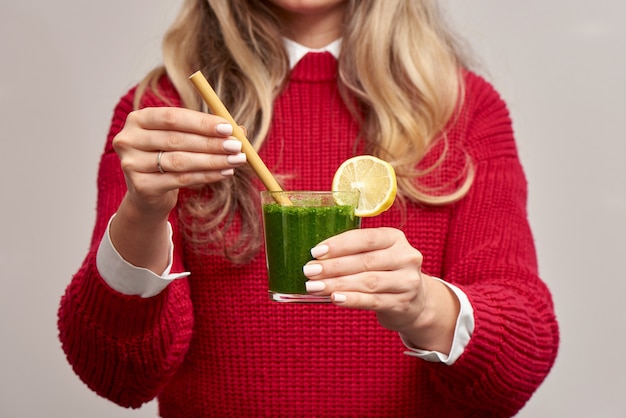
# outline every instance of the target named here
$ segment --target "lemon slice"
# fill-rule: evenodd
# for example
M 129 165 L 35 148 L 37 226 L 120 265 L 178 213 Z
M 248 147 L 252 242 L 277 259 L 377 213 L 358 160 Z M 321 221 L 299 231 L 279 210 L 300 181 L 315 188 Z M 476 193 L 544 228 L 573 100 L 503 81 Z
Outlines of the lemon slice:
M 358 190 L 360 194 L 358 205 L 355 211 L 355 215 L 361 217 L 370 217 L 378 215 L 390 208 L 394 202 L 397 190 L 397 185 L 395 171 L 389 163 L 371 155 L 361 155 L 350 158 L 341 164 L 333 177 L 332 186 L 332 191 L 343 191 Z

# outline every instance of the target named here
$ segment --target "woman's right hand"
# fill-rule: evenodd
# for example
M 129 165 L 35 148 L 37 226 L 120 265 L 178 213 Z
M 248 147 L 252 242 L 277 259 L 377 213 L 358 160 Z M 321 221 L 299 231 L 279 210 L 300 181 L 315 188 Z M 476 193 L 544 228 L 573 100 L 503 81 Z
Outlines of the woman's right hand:
M 159 275 L 168 264 L 169 235 L 167 231 L 167 217 L 176 204 L 180 188 L 192 187 L 222 180 L 233 175 L 236 168 L 246 163 L 246 157 L 241 152 L 241 142 L 231 137 L 232 127 L 224 118 L 183 108 L 162 108 L 143 108 L 129 114 L 124 127 L 113 140 L 113 146 L 120 159 L 128 190 L 110 226 L 110 238 L 118 253 L 131 264 L 151 270 Z
M 120 159 L 128 190 L 128 197 L 138 209 L 146 215 L 166 216 L 176 204 L 179 189 L 220 181 L 233 175 L 233 169 L 246 163 L 245 154 L 241 154 L 241 142 L 231 137 L 233 127 L 224 119 L 217 116 L 182 108 L 159 107 L 140 109 L 129 114 L 124 127 L 113 140 L 113 146 Z M 158 163 L 163 171 L 159 171 Z

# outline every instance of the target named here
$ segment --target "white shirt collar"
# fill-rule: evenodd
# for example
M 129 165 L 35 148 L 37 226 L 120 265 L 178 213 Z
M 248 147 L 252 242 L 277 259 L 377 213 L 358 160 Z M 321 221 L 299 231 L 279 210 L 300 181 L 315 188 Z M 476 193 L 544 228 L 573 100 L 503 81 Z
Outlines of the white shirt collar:
M 293 69 L 298 62 L 309 52 L 329 52 L 336 58 L 338 58 L 341 46 L 342 39 L 340 38 L 332 42 L 324 47 L 315 49 L 307 47 L 287 38 L 283 38 L 288 55 L 291 69 Z

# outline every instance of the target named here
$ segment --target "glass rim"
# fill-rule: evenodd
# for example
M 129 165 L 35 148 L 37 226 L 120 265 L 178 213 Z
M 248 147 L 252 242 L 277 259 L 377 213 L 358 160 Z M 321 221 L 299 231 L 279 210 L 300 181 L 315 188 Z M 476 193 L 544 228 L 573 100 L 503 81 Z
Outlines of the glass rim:
M 313 206 L 350 206 L 357 207 L 361 198 L 359 189 L 353 189 L 355 190 L 335 191 L 307 190 L 273 191 L 269 191 L 265 190 L 260 192 L 260 197 L 262 205 L 267 205 L 277 203 L 282 206 L 296 206 L 300 207 Z
M 282 194 L 286 195 L 293 194 L 306 194 L 317 195 L 340 194 L 359 194 L 360 192 L 357 188 L 352 190 L 333 191 L 313 190 L 300 190 L 278 191 L 271 191 L 265 190 L 261 191 L 261 194 L 277 195 Z

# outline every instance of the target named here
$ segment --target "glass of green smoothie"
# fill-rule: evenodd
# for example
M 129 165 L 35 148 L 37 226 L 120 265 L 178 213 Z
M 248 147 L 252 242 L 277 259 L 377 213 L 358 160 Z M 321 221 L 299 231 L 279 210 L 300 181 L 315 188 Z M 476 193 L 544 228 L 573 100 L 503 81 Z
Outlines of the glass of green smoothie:
M 324 191 L 283 191 L 277 192 L 261 191 L 267 268 L 268 274 L 270 299 L 279 302 L 312 303 L 330 303 L 330 297 L 309 295 L 305 289 L 306 278 L 302 270 L 303 266 L 313 259 L 309 251 L 320 242 L 342 232 L 360 227 L 360 218 L 354 215 L 359 198 L 359 191 L 328 192 Z

